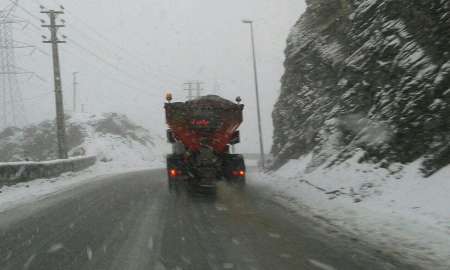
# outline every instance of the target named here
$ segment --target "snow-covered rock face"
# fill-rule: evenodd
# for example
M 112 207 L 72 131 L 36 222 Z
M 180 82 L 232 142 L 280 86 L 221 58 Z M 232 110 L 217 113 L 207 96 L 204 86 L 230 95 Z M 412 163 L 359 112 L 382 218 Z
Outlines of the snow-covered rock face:
M 275 127 L 273 153 L 275 157 L 275 168 L 288 160 L 312 152 L 314 156 L 311 167 L 350 158 L 358 147 L 367 151 L 361 161 L 381 162 L 387 164 L 394 162 L 408 163 L 424 157 L 423 170 L 427 176 L 450 163 L 450 3 L 444 0 L 309 0 L 307 10 L 294 27 L 288 39 L 285 65 L 286 71 L 282 79 L 282 91 L 273 113 Z
M 149 131 L 135 124 L 124 115 L 111 113 L 100 116 L 80 114 L 67 119 L 66 123 L 67 129 L 67 140 L 70 156 L 76 156 L 93 155 L 97 156 L 99 161 L 104 162 L 117 162 L 121 165 L 131 164 L 134 166 L 142 166 L 146 164 L 162 158 L 162 148 L 158 146 L 162 144 L 162 138 L 152 136 Z M 27 127 L 23 129 L 11 128 L 5 130 L 0 133 L 0 162 L 5 162 L 29 160 L 37 161 L 57 159 L 55 127 L 53 121 L 47 121 L 34 126 Z

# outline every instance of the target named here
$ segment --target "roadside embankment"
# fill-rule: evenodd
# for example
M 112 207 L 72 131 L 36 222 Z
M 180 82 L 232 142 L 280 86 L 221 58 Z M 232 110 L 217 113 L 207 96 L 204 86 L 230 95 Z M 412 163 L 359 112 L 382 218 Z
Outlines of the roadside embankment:
M 39 162 L 22 162 L 0 163 L 0 184 L 10 184 L 29 181 L 40 178 L 49 178 L 56 177 L 66 172 L 74 172 L 83 170 L 95 164 L 97 159 L 95 156 L 90 156 L 86 157 L 71 158 L 66 160 L 59 160 Z

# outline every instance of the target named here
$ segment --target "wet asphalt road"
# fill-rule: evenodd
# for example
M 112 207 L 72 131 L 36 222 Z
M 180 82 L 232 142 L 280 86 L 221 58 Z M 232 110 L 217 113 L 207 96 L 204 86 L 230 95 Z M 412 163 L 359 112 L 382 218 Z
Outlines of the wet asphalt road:
M 0 270 L 34 270 L 73 269 L 112 270 L 163 269 L 268 269 L 322 270 L 385 269 L 416 269 L 412 266 L 401 263 L 389 255 L 389 251 L 380 251 L 347 236 L 321 220 L 296 214 L 273 201 L 261 187 L 250 184 L 243 190 L 227 186 L 220 186 L 216 196 L 189 193 L 184 191 L 169 193 L 162 170 L 152 170 L 113 176 L 52 196 L 30 205 L 26 205 L 0 214 Z

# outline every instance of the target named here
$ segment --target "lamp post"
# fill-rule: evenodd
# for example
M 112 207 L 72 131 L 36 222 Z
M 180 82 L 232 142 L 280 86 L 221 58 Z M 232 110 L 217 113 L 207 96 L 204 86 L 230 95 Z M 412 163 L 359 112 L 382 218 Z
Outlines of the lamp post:
M 245 24 L 249 24 L 250 26 L 251 41 L 252 49 L 253 63 L 254 75 L 254 79 L 256 98 L 257 111 L 258 123 L 259 138 L 260 150 L 260 158 L 262 166 L 264 170 L 265 162 L 264 150 L 263 139 L 262 129 L 261 118 L 260 102 L 259 95 L 259 89 L 258 76 L 256 58 L 255 41 L 254 36 L 253 21 L 249 20 L 243 20 L 241 21 Z

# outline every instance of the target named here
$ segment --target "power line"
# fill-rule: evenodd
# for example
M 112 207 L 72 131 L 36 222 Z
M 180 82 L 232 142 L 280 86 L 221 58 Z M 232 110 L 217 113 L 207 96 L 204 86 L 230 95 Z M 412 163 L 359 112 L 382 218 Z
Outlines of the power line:
M 112 82 L 114 82 L 124 87 L 118 90 L 122 93 L 127 93 L 127 91 L 132 92 L 138 93 L 139 94 L 133 98 L 135 98 L 142 94 L 148 95 L 148 96 L 160 98 L 160 96 L 152 92 L 145 91 L 144 88 L 139 88 L 119 79 L 118 76 L 114 76 L 114 74 L 108 72 L 104 69 L 100 68 L 96 65 L 92 65 L 92 63 L 88 60 L 92 58 L 88 58 L 80 57 L 80 53 L 73 51 L 75 47 L 64 47 L 63 49 L 64 53 L 70 54 L 74 56 L 77 56 L 80 61 L 84 63 L 87 67 L 91 68 L 97 73 L 101 73 L 104 77 L 108 79 Z M 109 95 L 105 97 L 102 94 L 102 100 L 108 100 Z M 107 89 L 110 90 L 117 90 L 117 88 Z M 131 98 L 126 100 L 132 100 Z M 156 107 L 152 109 L 157 109 Z
M 79 43 L 73 40 L 71 40 L 75 46 L 82 50 L 97 60 L 115 70 L 121 75 L 125 74 L 134 81 L 139 80 L 139 78 L 125 71 L 104 58 L 93 51 L 85 47 Z M 108 73 L 107 77 L 112 80 L 128 89 L 142 93 L 154 95 L 151 93 L 145 91 L 141 88 L 136 87 L 117 78 L 118 77 Z M 30 10 L 21 5 L 20 4 L 19 9 L 30 16 L 33 19 L 41 21 L 39 17 L 35 16 Z M 95 42 L 95 40 L 91 38 L 86 34 L 82 31 L 77 28 L 73 27 L 76 31 L 82 34 L 90 40 Z M 32 22 L 28 22 L 27 26 L 28 25 L 32 25 L 34 29 L 41 31 L 41 28 Z M 39 47 L 35 47 L 35 51 L 36 50 L 46 55 L 51 56 Z M 79 58 L 79 54 L 72 54 L 78 58 Z M 103 69 L 98 69 L 104 74 Z M 118 55 L 114 55 L 114 57 L 118 58 Z M 96 31 L 97 35 L 100 32 Z M 102 37 L 106 37 L 103 34 Z M 39 75 L 34 75 L 39 77 Z M 91 28 L 92 29 L 95 31 L 95 29 Z
M 16 8 L 17 7 L 33 18 L 39 21 L 40 21 L 40 18 L 21 5 L 16 2 L 18 1 L 12 0 L 8 0 L 12 3 L 16 4 Z
M 128 90 L 136 91 L 147 94 L 151 94 L 152 96 L 156 96 L 156 95 L 150 92 L 146 92 L 141 88 L 132 85 L 119 79 L 118 77 L 113 75 L 113 74 L 108 73 L 103 69 L 93 68 L 97 71 L 101 73 L 106 77 L 111 80 L 123 86 Z M 80 58 L 80 55 L 73 52 L 65 48 L 64 51 L 65 52 L 77 57 L 80 60 L 86 64 L 90 67 L 95 67 L 97 66 L 93 65 L 83 58 Z
M 84 51 L 90 55 L 94 57 L 101 62 L 106 65 L 110 67 L 120 73 L 124 74 L 128 76 L 134 80 L 139 80 L 141 79 L 132 74 L 120 68 L 116 65 L 103 58 L 104 57 L 100 56 L 91 50 L 85 47 L 76 41 L 72 39 L 69 39 L 70 43 L 71 43 L 80 49 Z
M 127 71 L 108 59 L 106 59 L 94 50 L 97 46 L 86 46 L 70 38 L 70 43 L 71 47 L 78 49 L 84 52 L 84 53 L 118 73 L 120 76 L 124 76 L 134 82 L 143 80 L 142 78 L 133 73 Z M 99 37 L 110 45 L 114 46 L 116 48 L 122 53 L 132 56 L 130 52 L 114 42 L 78 17 L 72 12 L 65 10 L 69 15 L 84 25 L 88 29 L 95 34 L 95 37 Z M 144 91 L 143 88 L 136 87 L 128 83 L 109 73 L 105 73 L 103 68 L 99 70 L 110 79 L 127 88 L 128 89 L 155 96 L 154 94 Z M 70 28 L 81 34 L 89 40 L 95 43 L 98 43 L 91 35 L 71 25 Z M 107 52 L 112 52 L 114 58 L 128 60 L 129 64 L 138 64 L 138 62 L 130 61 L 130 57 L 122 57 L 114 52 L 111 48 L 107 48 Z M 20 5 L 20 9 L 32 18 L 40 21 L 41 20 L 26 8 Z M 40 52 L 48 55 L 50 55 L 40 48 L 35 48 Z M 36 29 L 40 29 L 41 28 L 30 22 L 28 23 Z M 150 68 L 146 64 L 142 65 L 145 69 Z M 140 63 L 142 63 L 142 57 L 137 57 Z M 172 73 L 169 80 L 174 82 Z M 80 54 L 72 54 L 79 59 Z M 149 83 L 145 83 L 147 89 Z M 55 0 L 54 3 L 60 5 Z M 138 70 L 143 70 L 142 68 L 138 68 Z M 100 51 L 105 52 L 105 49 Z
M 18 4 L 18 0 L 10 0 L 11 4 L 10 6 L 9 6 L 2 10 L 7 12 L 4 14 L 3 15 L 4 20 L 5 22 L 6 18 L 10 18 L 10 17 L 13 13 Z
M 122 59 L 128 59 L 132 58 L 137 61 L 131 61 L 135 64 L 139 64 L 143 69 L 151 71 L 152 73 L 155 72 L 150 70 L 151 66 L 141 60 L 147 58 L 137 54 L 119 45 L 111 39 L 106 36 L 101 32 L 97 30 L 82 19 L 69 10 L 66 9 L 66 13 L 73 17 L 73 18 L 81 23 L 87 29 L 94 33 L 96 37 L 101 39 L 106 42 L 106 44 L 110 45 L 114 47 L 130 57 L 121 57 L 114 53 L 112 54 L 116 57 L 120 57 Z M 95 42 L 95 41 L 90 35 L 79 29 L 73 26 L 71 26 L 74 30 L 82 34 L 86 37 Z M 170 73 L 165 72 L 160 70 L 154 74 L 155 76 L 160 75 L 165 75 L 172 79 L 174 75 Z M 61 5 L 57 1 L 53 0 L 56 5 Z M 174 82 L 176 81 L 171 81 Z
M 135 58 L 140 61 L 142 65 L 147 68 L 150 67 L 146 64 L 148 63 L 141 62 L 142 56 L 140 55 L 135 54 L 127 49 L 119 45 L 115 42 L 96 29 L 85 22 L 85 21 L 74 14 L 72 12 L 68 11 L 67 13 L 73 17 L 81 23 L 91 31 L 97 36 L 99 37 L 109 44 L 113 45 L 115 47 L 126 54 Z M 58 2 L 54 1 L 52 1 L 56 3 Z
M 23 11 L 30 16 L 40 22 L 41 21 L 40 18 L 35 15 L 29 10 L 24 7 L 17 2 L 19 1 L 9 0 L 11 3 L 15 3 L 18 8 Z M 30 44 L 26 42 L 18 42 L 24 44 L 33 48 L 34 49 L 31 54 L 36 50 L 43 54 L 47 56 L 51 56 L 41 48 L 38 46 Z M 41 28 L 41 27 L 27 20 L 25 22 L 24 20 L 25 26 L 21 29 L 25 29 L 30 25 L 38 31 L 34 33 L 40 33 L 42 29 Z
M 46 92 L 29 98 L 25 98 L 21 100 L 24 102 L 25 102 L 37 100 L 50 95 L 54 92 L 52 91 L 48 91 L 50 92 Z M 14 104 L 17 102 L 15 101 L 11 102 L 6 103 L 8 104 Z
M 65 10 L 65 12 L 81 23 L 98 37 L 107 42 L 107 44 L 112 45 L 118 49 L 122 52 L 138 60 L 141 65 L 137 70 L 147 69 L 151 67 L 141 62 L 142 57 L 136 55 L 134 56 L 130 52 L 114 42 L 103 34 L 97 30 L 69 11 Z M 133 80 L 140 80 L 142 79 L 122 69 L 118 70 L 118 66 L 96 53 L 91 49 L 85 47 L 71 38 L 71 42 L 80 49 L 86 52 L 91 56 L 95 58 L 110 67 L 121 73 L 133 78 Z M 78 28 L 71 25 L 70 27 L 90 40 L 96 42 L 91 36 Z M 20 5 L 19 8 L 27 14 L 33 18 L 40 21 L 40 18 L 39 18 L 26 8 Z M 168 80 L 175 84 L 175 80 L 173 80 L 173 74 L 169 74 L 160 71 L 161 76 L 163 74 L 169 76 L 164 80 Z M 113 57 L 119 59 L 130 59 L 130 57 L 123 57 L 113 52 Z M 34 28 L 39 30 L 41 28 L 30 22 L 28 23 L 34 27 Z M 134 61 L 128 62 L 131 64 L 138 64 L 138 62 Z M 60 5 L 57 1 L 53 1 L 55 4 Z M 39 48 L 38 51 L 43 53 L 43 50 Z M 90 47 L 96 47 L 95 45 Z M 153 75 L 156 76 L 156 74 Z
M 17 2 L 16 5 L 18 8 L 31 17 L 39 22 L 42 20 L 37 16 L 34 14 L 29 10 L 21 5 Z M 33 26 L 34 28 L 40 32 L 41 30 L 41 28 L 37 25 L 29 21 L 26 21 L 27 24 L 26 24 L 24 28 L 25 28 L 29 25 Z M 11 3 L 16 2 L 13 0 L 9 0 Z
M 73 45 L 79 49 L 80 49 L 89 55 L 95 58 L 99 61 L 117 72 L 122 75 L 125 75 L 130 79 L 134 81 L 141 81 L 141 78 L 140 78 L 129 72 L 110 62 L 104 58 L 88 48 L 87 48 L 76 41 L 72 39 L 67 39 L 70 41 L 69 45 Z M 147 82 L 143 82 L 141 83 L 145 83 L 147 89 L 151 84 Z M 136 90 L 138 90 L 136 87 L 132 87 Z
M 125 50 L 121 50 L 124 53 L 128 56 L 121 56 L 117 51 L 113 51 L 111 48 L 103 47 L 101 48 L 106 48 L 106 50 L 102 50 L 102 53 L 107 53 L 120 62 L 124 60 L 126 61 L 125 64 L 129 64 L 131 66 L 136 70 L 142 71 L 146 73 L 147 77 L 150 71 L 153 77 L 159 79 L 160 75 L 164 75 L 166 80 L 170 80 L 172 82 L 176 82 L 173 78 L 174 74 L 170 74 L 160 71 L 158 74 L 150 70 L 150 66 L 143 64 L 141 59 L 146 57 L 135 57 L 130 54 Z M 90 35 L 74 26 L 71 26 L 71 28 L 86 38 L 94 43 L 101 44 L 96 40 Z M 120 48 L 121 47 L 117 45 L 111 41 L 107 44 L 113 45 L 120 50 Z M 95 48 L 98 46 L 90 46 L 90 48 Z M 88 49 L 92 52 L 95 52 L 91 49 Z M 100 53 L 96 53 L 98 57 Z M 107 62 L 111 63 L 110 61 Z

